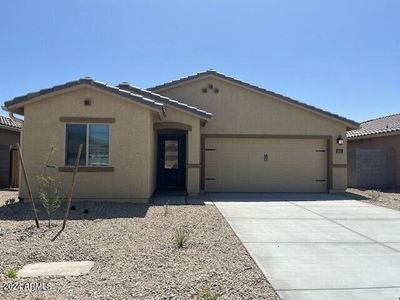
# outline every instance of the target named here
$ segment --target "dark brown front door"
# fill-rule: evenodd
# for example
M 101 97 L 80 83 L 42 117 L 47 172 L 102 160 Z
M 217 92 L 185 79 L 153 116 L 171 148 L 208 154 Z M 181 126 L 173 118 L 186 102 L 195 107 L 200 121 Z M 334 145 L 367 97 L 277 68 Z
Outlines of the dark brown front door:
M 157 159 L 157 187 L 162 188 L 184 189 L 186 181 L 186 135 L 164 134 L 158 134 Z

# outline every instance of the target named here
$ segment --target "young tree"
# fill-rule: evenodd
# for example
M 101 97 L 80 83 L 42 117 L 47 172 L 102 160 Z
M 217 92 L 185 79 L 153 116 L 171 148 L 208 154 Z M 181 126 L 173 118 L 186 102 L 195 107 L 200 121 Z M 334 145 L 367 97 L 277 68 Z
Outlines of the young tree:
M 60 206 L 63 200 L 63 198 L 59 196 L 59 180 L 58 176 L 53 174 L 52 170 L 57 170 L 57 166 L 51 165 L 51 160 L 56 150 L 55 145 L 50 145 L 50 149 L 46 157 L 43 173 L 37 177 L 39 188 L 39 199 L 46 212 L 48 219 L 48 226 L 50 229 L 51 223 L 51 218 L 53 214 Z

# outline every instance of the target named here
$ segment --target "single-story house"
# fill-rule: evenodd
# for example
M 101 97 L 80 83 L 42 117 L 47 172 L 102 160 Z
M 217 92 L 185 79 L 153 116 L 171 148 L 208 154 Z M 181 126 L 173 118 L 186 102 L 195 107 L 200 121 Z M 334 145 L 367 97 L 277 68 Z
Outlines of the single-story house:
M 18 187 L 18 165 L 17 156 L 15 151 L 15 147 L 16 143 L 19 143 L 20 138 L 21 126 L 21 122 L 12 119 L 4 116 L 0 116 L 0 188 Z
M 358 128 L 359 123 L 225 75 L 213 70 L 203 72 L 146 89 L 141 89 L 124 82 L 116 86 L 85 78 L 28 94 L 5 102 L 5 110 L 25 116 L 22 137 L 22 148 L 28 175 L 32 178 L 41 172 L 43 165 L 43 157 L 52 142 L 58 148 L 53 158 L 59 173 L 72 172 L 79 143 L 84 145 L 75 194 L 75 199 L 109 199 L 140 202 L 148 201 L 156 189 L 181 189 L 190 194 L 198 194 L 202 192 L 329 192 L 344 191 L 347 186 L 347 152 L 346 131 Z M 62 176 L 62 184 L 64 193 L 71 182 L 70 176 Z M 26 188 L 23 184 L 20 193 L 22 198 L 28 197 Z M 37 190 L 36 181 L 32 179 L 33 191 Z
M 400 186 L 400 113 L 362 122 L 359 129 L 352 130 L 347 133 L 349 154 L 348 158 L 349 162 L 348 178 L 350 187 L 369 188 L 388 188 Z

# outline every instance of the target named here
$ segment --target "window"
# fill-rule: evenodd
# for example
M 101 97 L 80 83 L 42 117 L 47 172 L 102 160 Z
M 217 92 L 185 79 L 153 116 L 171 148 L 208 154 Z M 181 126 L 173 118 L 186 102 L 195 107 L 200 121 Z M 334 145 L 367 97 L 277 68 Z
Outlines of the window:
M 97 124 L 66 124 L 66 165 L 74 165 L 76 158 L 79 144 L 83 145 L 80 161 L 80 165 L 87 166 L 109 166 L 109 125 Z
M 167 169 L 178 169 L 178 141 L 174 140 L 166 140 L 165 143 L 165 159 L 164 168 Z

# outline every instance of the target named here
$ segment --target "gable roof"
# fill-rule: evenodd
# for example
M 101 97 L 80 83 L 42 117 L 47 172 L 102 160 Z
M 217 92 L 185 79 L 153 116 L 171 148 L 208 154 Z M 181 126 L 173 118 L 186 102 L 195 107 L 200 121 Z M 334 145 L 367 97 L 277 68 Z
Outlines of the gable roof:
M 22 122 L 18 122 L 13 120 L 13 119 L 7 117 L 1 116 L 0 117 L 0 128 L 10 129 L 11 130 L 16 131 L 20 131 L 22 126 Z
M 287 103 L 319 114 L 346 124 L 349 129 L 354 129 L 359 127 L 359 123 L 338 115 L 307 104 L 299 101 L 277 93 L 267 90 L 263 88 L 240 80 L 233 77 L 228 76 L 222 73 L 218 72 L 214 70 L 209 70 L 201 72 L 195 74 L 155 86 L 147 89 L 151 91 L 157 92 L 182 84 L 186 83 L 190 81 L 208 77 L 215 77 L 238 85 L 261 93 L 270 96 L 274 97 L 274 98 Z
M 400 132 L 400 114 L 396 114 L 369 120 L 361 123 L 359 129 L 353 130 L 347 132 L 347 136 L 350 140 L 352 138 L 363 137 L 371 137 L 375 135 L 382 134 L 386 134 Z
M 184 110 L 195 114 L 202 118 L 210 119 L 211 114 L 207 112 L 199 110 L 193 107 L 182 104 L 179 102 L 150 92 L 146 92 L 137 88 L 130 90 L 124 89 L 95 80 L 89 77 L 85 77 L 75 81 L 71 81 L 63 84 L 54 86 L 50 88 L 44 89 L 21 96 L 5 102 L 4 105 L 7 110 L 19 113 L 23 112 L 23 106 L 29 101 L 35 98 L 80 85 L 84 85 L 98 88 L 126 98 L 144 105 L 152 109 L 164 113 L 165 104 L 171 104 L 171 106 L 177 105 Z
M 156 110 L 162 110 L 163 104 L 151 99 L 138 95 L 136 95 L 128 91 L 122 90 L 116 87 L 93 79 L 89 77 L 85 77 L 75 81 L 71 81 L 63 84 L 44 89 L 34 92 L 29 93 L 25 95 L 17 97 L 5 102 L 4 105 L 8 111 L 12 111 L 16 108 L 22 107 L 29 101 L 37 97 L 47 95 L 59 91 L 80 85 L 85 85 L 99 88 L 117 95 L 119 95 L 134 101 L 145 105 Z
M 154 99 L 158 100 L 157 101 L 170 106 L 173 107 L 198 114 L 208 119 L 212 116 L 212 113 L 202 110 L 198 108 L 178 101 L 165 96 L 160 95 L 156 93 L 133 86 L 126 82 L 124 82 L 116 86 L 118 87 L 118 88 L 129 91 L 133 93 L 137 94 Z

